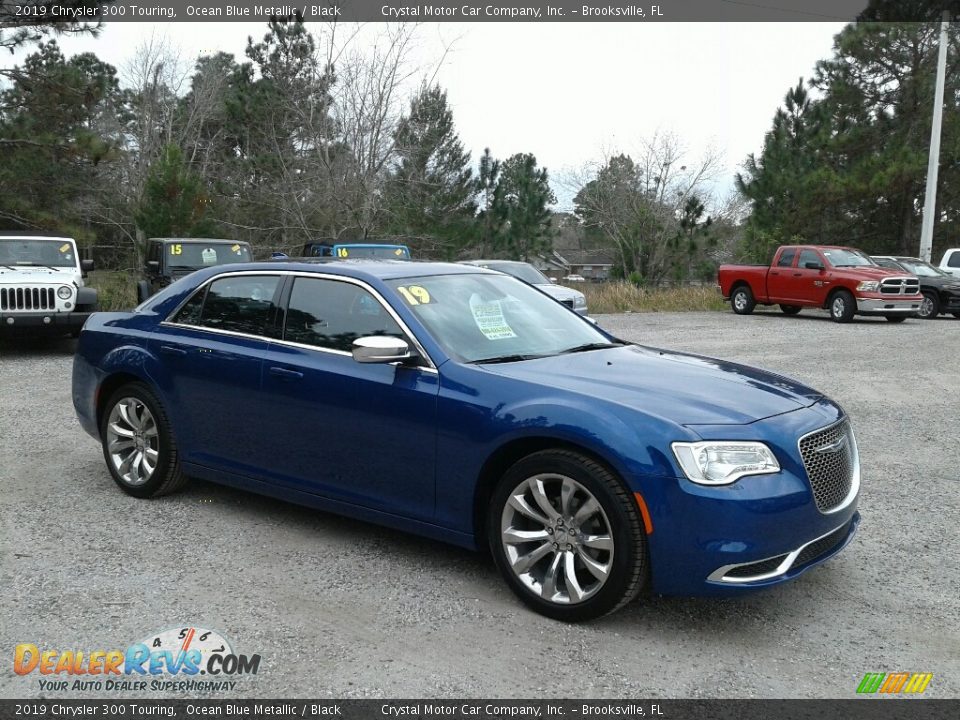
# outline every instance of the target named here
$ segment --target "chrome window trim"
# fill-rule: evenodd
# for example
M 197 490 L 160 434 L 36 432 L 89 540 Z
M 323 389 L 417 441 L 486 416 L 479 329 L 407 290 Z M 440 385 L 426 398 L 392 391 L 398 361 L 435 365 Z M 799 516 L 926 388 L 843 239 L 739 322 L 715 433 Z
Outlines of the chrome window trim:
M 172 320 L 195 295 L 213 282 L 228 277 L 255 276 L 299 277 L 346 282 L 357 286 L 371 294 L 391 316 L 407 337 L 411 339 L 417 352 L 428 362 L 429 366 L 418 366 L 418 369 L 437 374 L 437 365 L 408 326 L 379 292 L 365 281 L 355 278 L 335 274 L 285 270 L 244 270 L 218 274 L 209 278 L 185 298 L 159 325 L 163 327 L 187 328 L 211 333 L 264 341 L 270 343 L 341 356 L 353 357 L 350 352 L 290 341 L 279 338 L 181 323 Z M 394 362 L 389 365 L 400 365 L 400 362 Z
M 841 511 L 848 507 L 858 495 L 861 482 L 861 471 L 858 447 L 853 429 L 848 417 L 845 416 L 838 421 L 827 426 L 813 430 L 801 436 L 797 442 L 798 451 L 804 473 L 810 481 L 803 458 L 801 446 L 802 441 L 808 437 L 831 429 L 846 422 L 850 440 L 852 453 L 853 472 L 850 491 L 844 500 L 837 506 L 827 511 L 817 511 L 824 515 L 830 515 Z M 810 493 L 813 493 L 812 484 Z
M 848 524 L 845 523 L 833 529 L 789 552 L 782 562 L 772 571 L 753 576 L 739 577 L 724 577 L 727 573 L 733 569 L 747 565 L 751 565 L 775 558 L 784 553 L 778 553 L 772 556 L 744 563 L 731 564 L 720 567 L 709 575 L 707 579 L 709 581 L 727 584 L 740 584 L 761 581 L 777 577 L 787 572 L 804 549 L 838 531 Z

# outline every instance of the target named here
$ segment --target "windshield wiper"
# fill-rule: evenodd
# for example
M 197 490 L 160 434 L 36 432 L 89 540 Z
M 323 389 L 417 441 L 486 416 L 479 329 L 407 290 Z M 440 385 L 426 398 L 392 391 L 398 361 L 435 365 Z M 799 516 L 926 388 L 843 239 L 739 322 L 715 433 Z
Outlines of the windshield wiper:
M 489 364 L 513 362 L 535 359 L 545 357 L 544 355 L 518 354 L 497 356 L 471 361 L 474 364 Z
M 606 349 L 623 346 L 626 343 L 614 342 L 595 342 L 593 343 L 588 343 L 572 347 L 562 351 L 558 354 L 568 354 L 602 349 Z

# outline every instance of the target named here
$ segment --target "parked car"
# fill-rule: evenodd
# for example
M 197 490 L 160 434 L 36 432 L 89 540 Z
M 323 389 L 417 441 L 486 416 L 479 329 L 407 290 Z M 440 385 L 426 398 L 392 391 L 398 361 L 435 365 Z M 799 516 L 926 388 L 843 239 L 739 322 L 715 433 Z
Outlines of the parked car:
M 577 274 L 571 274 L 564 277 L 567 282 L 574 282 L 579 283 L 586 282 L 586 278 L 581 275 Z
M 960 319 L 960 278 L 955 278 L 948 273 L 919 258 L 899 256 L 872 256 L 873 260 L 880 266 L 888 269 L 910 273 L 918 277 L 923 298 L 917 315 L 924 319 L 935 319 L 939 314 L 949 312 Z
M 469 260 L 462 263 L 502 272 L 518 278 L 534 286 L 582 315 L 587 315 L 588 311 L 586 298 L 582 292 L 556 284 L 533 265 L 525 262 L 502 260 Z
M 85 287 L 84 278 L 94 268 L 93 260 L 80 260 L 75 240 L 69 237 L 8 233 L 2 233 L 0 237 L 0 336 L 34 336 L 79 335 L 80 329 L 91 313 L 98 309 L 98 295 L 96 289 Z
M 343 243 L 309 242 L 304 244 L 302 252 L 304 257 L 327 257 L 343 259 L 373 258 L 380 259 L 411 260 L 409 247 L 402 244 L 380 243 Z
M 147 241 L 146 259 L 142 277 L 137 285 L 138 302 L 142 302 L 152 295 L 176 280 L 202 268 L 223 264 L 250 262 L 253 258 L 249 243 L 225 239 L 195 238 L 152 238 Z
M 81 335 L 74 363 L 72 397 L 81 426 L 101 443 L 106 466 L 118 486 L 133 497 L 148 498 L 181 488 L 190 475 L 477 549 L 488 545 L 508 585 L 527 605 L 550 617 L 576 622 L 614 611 L 645 590 L 666 594 L 736 595 L 788 581 L 837 553 L 851 540 L 858 526 L 859 456 L 849 417 L 821 393 L 787 378 L 733 363 L 622 342 L 517 278 L 462 264 L 345 263 L 264 263 L 206 268 L 178 281 L 132 312 L 95 313 Z
M 884 316 L 889 322 L 899 322 L 918 313 L 923 297 L 920 293 L 919 280 L 912 274 L 880 268 L 867 255 L 856 249 L 838 246 L 789 245 L 778 248 L 770 265 L 721 265 L 718 271 L 718 280 L 723 297 L 730 300 L 735 313 L 744 315 L 752 313 L 757 304 L 771 305 L 779 304 L 783 313 L 794 316 L 805 307 L 828 309 L 834 322 L 849 322 L 855 315 Z
M 940 269 L 956 277 L 960 278 L 960 248 L 953 248 L 945 251 L 940 263 Z

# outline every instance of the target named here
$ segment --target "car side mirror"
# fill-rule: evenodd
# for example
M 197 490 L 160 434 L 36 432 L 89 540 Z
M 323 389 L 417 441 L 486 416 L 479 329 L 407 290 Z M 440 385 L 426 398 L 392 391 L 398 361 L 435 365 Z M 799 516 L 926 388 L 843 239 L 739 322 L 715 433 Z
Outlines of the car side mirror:
M 352 356 L 355 361 L 361 363 L 389 363 L 408 360 L 414 357 L 406 341 L 394 337 L 384 336 L 367 336 L 356 339 L 352 345 Z
M 804 266 L 806 269 L 817 270 L 823 270 L 825 269 L 823 264 L 819 262 L 806 262 Z
M 86 277 L 88 273 L 95 269 L 95 262 L 91 259 L 83 259 L 80 263 L 81 273 L 82 277 Z
M 156 260 L 147 260 L 145 266 L 148 272 L 152 272 L 156 273 L 159 272 L 159 267 L 160 263 Z

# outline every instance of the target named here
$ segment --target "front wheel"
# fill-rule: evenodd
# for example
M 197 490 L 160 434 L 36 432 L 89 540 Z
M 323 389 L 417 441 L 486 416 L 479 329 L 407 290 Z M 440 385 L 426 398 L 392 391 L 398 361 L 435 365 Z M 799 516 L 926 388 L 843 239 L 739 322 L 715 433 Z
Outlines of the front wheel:
M 900 323 L 906 320 L 906 316 L 902 315 L 887 315 L 886 318 L 888 322 L 893 323 Z
M 799 306 L 786 305 L 782 304 L 780 306 L 781 311 L 786 315 L 790 316 L 799 314 L 802 308 Z
M 573 451 L 549 450 L 532 454 L 513 465 L 503 477 L 491 500 L 488 517 L 488 536 L 493 558 L 508 584 L 524 603 L 545 616 L 568 622 L 589 620 L 610 613 L 635 598 L 645 584 L 648 563 L 646 537 L 636 501 L 614 474 L 594 460 Z
M 751 290 L 748 286 L 742 285 L 735 290 L 731 297 L 731 305 L 734 312 L 741 315 L 748 315 L 752 313 L 755 307 L 756 303 Z
M 934 319 L 940 314 L 940 304 L 938 296 L 934 293 L 925 291 L 917 316 L 923 319 Z
M 829 307 L 831 317 L 835 322 L 842 323 L 847 323 L 851 321 L 856 311 L 856 305 L 853 295 L 847 291 L 839 291 L 832 297 Z
M 147 498 L 167 494 L 183 487 L 187 480 L 181 471 L 176 443 L 165 412 L 151 390 L 144 383 L 134 382 L 123 386 L 112 394 L 102 414 L 100 433 L 104 458 L 114 481 L 126 492 L 134 497 Z

